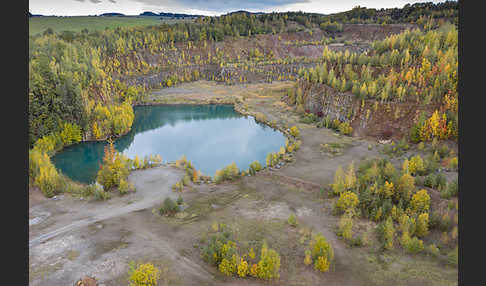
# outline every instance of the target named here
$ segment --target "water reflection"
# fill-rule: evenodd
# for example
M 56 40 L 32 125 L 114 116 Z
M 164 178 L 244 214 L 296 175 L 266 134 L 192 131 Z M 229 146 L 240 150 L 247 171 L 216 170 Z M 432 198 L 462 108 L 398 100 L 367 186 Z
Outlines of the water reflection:
M 268 152 L 276 152 L 285 143 L 285 137 L 280 133 L 267 126 L 258 123 L 251 117 L 245 117 L 235 112 L 231 105 L 179 105 L 177 106 L 142 106 L 134 108 L 135 118 L 131 132 L 115 141 L 115 148 L 132 159 L 136 154 L 140 157 L 152 154 L 160 154 L 164 162 L 177 160 L 184 154 L 199 170 L 208 175 L 214 175 L 215 171 L 229 164 L 234 161 L 240 169 L 246 169 L 253 160 L 259 160 L 261 164 L 265 165 L 265 157 Z M 105 142 L 85 142 L 67 148 L 53 158 L 55 165 L 64 173 L 73 179 L 86 183 L 94 181 L 102 159 Z

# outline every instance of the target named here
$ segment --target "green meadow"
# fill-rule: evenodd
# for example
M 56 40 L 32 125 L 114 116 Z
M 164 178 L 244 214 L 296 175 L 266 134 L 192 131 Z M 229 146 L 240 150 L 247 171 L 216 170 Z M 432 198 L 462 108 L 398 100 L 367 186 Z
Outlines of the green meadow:
M 193 21 L 189 18 L 183 19 L 173 19 L 169 17 L 147 16 L 76 16 L 66 17 L 45 16 L 41 17 L 33 17 L 29 18 L 29 35 L 33 35 L 44 32 L 46 29 L 51 28 L 55 32 L 69 31 L 78 32 L 82 31 L 84 29 L 88 29 L 89 31 L 102 30 L 106 28 L 129 27 L 157 25 L 163 23 L 174 23 L 178 21 Z

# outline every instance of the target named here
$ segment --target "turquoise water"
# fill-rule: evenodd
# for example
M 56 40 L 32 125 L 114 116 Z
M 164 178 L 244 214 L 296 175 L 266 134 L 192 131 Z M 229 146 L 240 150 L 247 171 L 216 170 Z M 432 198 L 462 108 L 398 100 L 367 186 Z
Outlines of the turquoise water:
M 196 169 L 200 170 L 203 174 L 213 176 L 216 170 L 235 162 L 240 170 L 247 169 L 250 163 L 257 160 L 264 166 L 266 155 L 270 152 L 277 152 L 285 143 L 285 135 L 263 124 L 257 123 L 253 117 L 243 116 L 234 111 L 232 105 L 177 105 L 175 106 L 140 106 L 134 107 L 135 118 L 130 132 L 114 141 L 115 149 L 133 159 L 137 154 L 140 158 L 152 154 L 160 154 L 164 162 L 172 162 L 184 155 L 192 162 Z M 66 148 L 53 157 L 53 162 L 60 171 L 72 179 L 84 183 L 94 182 L 103 156 L 103 148 L 108 143 L 104 142 L 84 142 Z

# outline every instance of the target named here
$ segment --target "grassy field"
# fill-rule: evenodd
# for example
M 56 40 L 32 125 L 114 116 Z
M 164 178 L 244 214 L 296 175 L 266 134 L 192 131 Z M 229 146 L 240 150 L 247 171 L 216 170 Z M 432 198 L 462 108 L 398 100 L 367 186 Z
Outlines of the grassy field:
M 46 17 L 35 17 L 29 18 L 29 35 L 34 35 L 42 32 L 49 28 L 51 28 L 54 32 L 69 31 L 79 32 L 85 28 L 91 31 L 98 30 L 102 30 L 106 28 L 128 27 L 155 25 L 162 23 L 174 23 L 178 21 L 194 21 L 191 19 L 172 19 L 168 17 L 161 19 L 161 17 L 153 16 L 125 16 L 121 17 L 117 16 L 83 16 L 61 17 L 48 16 Z

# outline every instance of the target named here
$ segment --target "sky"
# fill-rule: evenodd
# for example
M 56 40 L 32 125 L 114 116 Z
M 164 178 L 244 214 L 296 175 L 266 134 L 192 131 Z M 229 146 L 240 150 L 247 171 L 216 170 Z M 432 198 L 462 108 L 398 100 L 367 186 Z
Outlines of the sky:
M 345 11 L 349 10 L 356 6 L 371 8 L 389 8 L 402 7 L 408 3 L 412 4 L 419 2 L 432 2 L 436 3 L 444 1 L 432 0 L 413 1 L 409 0 L 29 0 L 29 11 L 33 14 L 64 16 L 91 15 L 97 15 L 110 12 L 122 13 L 126 15 L 137 15 L 145 11 L 193 14 L 215 16 L 239 10 L 244 10 L 252 12 L 271 12 L 300 11 L 327 14 Z

